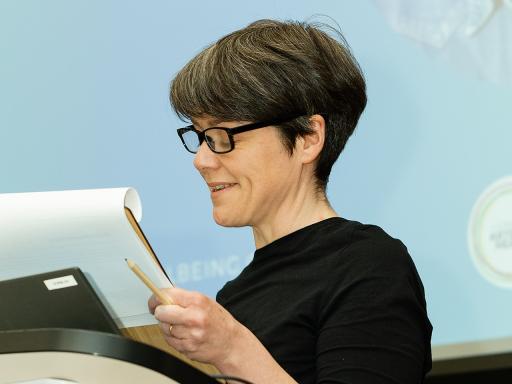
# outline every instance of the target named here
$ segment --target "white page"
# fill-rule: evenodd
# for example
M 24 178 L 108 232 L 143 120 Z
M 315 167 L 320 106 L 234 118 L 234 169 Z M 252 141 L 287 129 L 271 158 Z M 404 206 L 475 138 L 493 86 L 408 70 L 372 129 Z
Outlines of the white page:
M 139 197 L 136 191 L 130 188 L 102 189 L 48 192 L 0 194 L 0 280 L 8 279 L 73 267 L 79 267 L 86 275 L 119 327 L 129 327 L 157 323 L 148 311 L 146 302 L 151 293 L 126 265 L 125 258 L 133 260 L 158 287 L 171 287 L 170 282 L 156 264 L 128 221 L 124 210 L 125 206 L 130 209 L 138 222 L 141 218 L 141 206 Z

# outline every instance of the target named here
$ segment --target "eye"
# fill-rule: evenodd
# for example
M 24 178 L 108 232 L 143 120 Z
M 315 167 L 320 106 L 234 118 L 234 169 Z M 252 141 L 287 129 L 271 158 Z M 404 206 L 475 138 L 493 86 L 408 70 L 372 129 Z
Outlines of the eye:
M 205 136 L 205 141 L 206 141 L 208 146 L 214 150 L 216 149 L 215 146 L 215 142 L 214 138 L 207 134 Z

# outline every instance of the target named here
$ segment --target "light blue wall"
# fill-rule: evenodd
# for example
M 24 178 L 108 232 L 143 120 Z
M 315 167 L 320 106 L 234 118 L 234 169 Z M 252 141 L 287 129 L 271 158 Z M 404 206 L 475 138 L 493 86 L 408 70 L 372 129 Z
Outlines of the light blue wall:
M 169 108 L 167 94 L 170 78 L 198 51 L 221 36 L 260 18 L 305 19 L 314 14 L 327 14 L 339 23 L 367 77 L 369 102 L 357 130 L 334 169 L 328 191 L 331 202 L 342 216 L 379 225 L 406 243 L 421 274 L 426 289 L 430 316 L 435 327 L 433 343 L 455 342 L 512 335 L 512 291 L 491 285 L 478 274 L 468 254 L 466 232 L 470 210 L 481 191 L 494 180 L 512 172 L 510 150 L 512 89 L 485 82 L 440 63 L 413 42 L 393 32 L 373 2 L 300 1 L 296 0 L 243 2 L 239 1 L 38 1 L 0 0 L 0 192 L 11 192 L 128 186 L 136 187 L 142 197 L 144 212 L 142 225 L 156 251 L 178 285 L 214 295 L 226 280 L 232 278 L 250 258 L 254 247 L 249 229 L 221 229 L 213 223 L 208 191 L 192 165 L 192 157 L 182 148 L 174 129 L 182 125 Z

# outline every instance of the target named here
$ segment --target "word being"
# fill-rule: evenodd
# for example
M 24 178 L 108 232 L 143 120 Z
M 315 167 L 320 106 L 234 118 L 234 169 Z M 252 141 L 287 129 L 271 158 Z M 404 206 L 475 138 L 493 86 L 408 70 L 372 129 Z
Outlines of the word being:
M 227 256 L 202 260 L 195 260 L 178 263 L 173 269 L 171 275 L 178 285 L 184 284 L 190 282 L 195 282 L 222 277 L 223 278 L 230 278 L 235 277 L 250 261 L 253 255 L 240 256 L 234 255 Z

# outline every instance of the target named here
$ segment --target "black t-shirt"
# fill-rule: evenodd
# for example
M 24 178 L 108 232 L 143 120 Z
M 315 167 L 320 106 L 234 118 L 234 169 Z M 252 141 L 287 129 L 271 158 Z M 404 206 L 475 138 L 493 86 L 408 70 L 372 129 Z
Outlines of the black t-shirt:
M 298 383 L 422 383 L 425 374 L 431 367 L 430 341 L 432 328 L 427 316 L 423 287 L 414 265 L 404 245 L 386 234 L 381 228 L 336 217 L 328 219 L 301 229 L 256 250 L 252 261 L 237 278 L 227 283 L 217 294 L 217 300 L 239 321 L 254 333 L 275 359 Z

